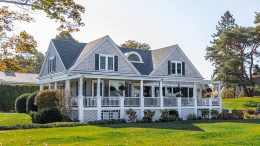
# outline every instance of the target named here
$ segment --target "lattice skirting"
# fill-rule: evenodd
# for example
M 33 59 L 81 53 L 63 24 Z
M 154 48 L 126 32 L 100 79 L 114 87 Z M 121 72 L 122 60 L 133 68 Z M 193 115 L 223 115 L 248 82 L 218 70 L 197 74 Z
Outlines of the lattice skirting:
M 97 119 L 97 110 L 84 110 L 84 120 L 85 122 L 90 121 L 96 121 Z

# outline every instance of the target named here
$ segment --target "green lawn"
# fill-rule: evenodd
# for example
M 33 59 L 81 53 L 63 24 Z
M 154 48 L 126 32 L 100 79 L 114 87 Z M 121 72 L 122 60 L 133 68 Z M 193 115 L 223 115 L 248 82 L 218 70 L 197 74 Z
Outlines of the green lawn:
M 247 108 L 256 109 L 258 103 L 260 103 L 260 97 L 244 97 L 242 98 L 233 98 L 223 99 L 223 102 L 224 106 L 225 106 L 230 109 L 242 109 Z
M 32 122 L 31 123 L 31 118 L 28 114 L 24 114 L 10 113 L 0 113 L 0 126 L 12 125 L 19 124 L 31 124 Z
M 20 130 L 0 131 L 0 145 L 45 145 L 43 144 L 52 145 L 126 145 L 183 145 L 226 145 L 231 146 L 246 145 L 244 146 L 253 145 L 260 145 L 260 120 L 237 120 L 235 121 L 196 121 L 192 122 L 188 121 L 183 122 L 155 123 L 146 124 L 144 123 L 104 125 L 100 126 L 82 126 L 76 127 L 56 128 L 40 129 Z

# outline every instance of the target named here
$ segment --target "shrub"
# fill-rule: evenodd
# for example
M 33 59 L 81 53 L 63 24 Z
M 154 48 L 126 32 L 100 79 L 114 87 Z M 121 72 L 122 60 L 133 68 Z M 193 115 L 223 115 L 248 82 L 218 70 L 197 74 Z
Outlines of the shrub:
M 36 105 L 35 104 L 35 98 L 38 93 L 39 92 L 35 92 L 33 93 L 27 98 L 26 107 L 26 112 L 29 113 L 31 111 L 36 111 L 37 109 Z
M 245 108 L 245 113 L 246 111 L 249 115 L 253 115 L 257 112 L 255 110 L 247 108 L 246 110 Z
M 15 111 L 18 113 L 26 113 L 26 102 L 29 95 L 30 97 L 30 94 L 28 93 L 26 93 L 21 95 L 16 99 L 15 104 Z
M 145 110 L 144 113 L 143 122 L 148 123 L 153 121 L 153 116 L 155 115 L 155 111 L 147 110 Z
M 230 87 L 226 87 L 228 88 L 224 88 L 224 90 L 223 90 L 221 95 L 223 99 L 224 98 L 234 98 L 235 91 L 234 88 Z
M 126 111 L 126 113 L 128 116 L 130 122 L 136 122 L 136 118 L 137 118 L 136 112 L 132 109 L 130 109 Z
M 237 119 L 243 119 L 244 117 L 243 111 L 242 110 L 238 110 L 234 109 L 233 111 L 232 109 L 232 118 Z
M 259 103 L 256 109 L 256 114 L 260 114 L 260 105 Z
M 201 115 L 202 119 L 208 119 L 209 115 L 209 110 L 207 109 L 201 109 Z
M 48 108 L 50 107 L 60 109 L 62 96 L 61 91 L 55 90 L 46 90 L 39 92 L 36 96 L 35 100 L 35 104 L 39 109 L 44 108 Z
M 126 120 L 124 119 L 113 119 L 109 120 L 102 120 L 92 121 L 88 122 L 90 126 L 91 125 L 98 125 L 111 124 L 115 124 L 126 123 Z
M 218 110 L 211 109 L 213 110 L 209 111 L 211 112 L 211 118 L 213 119 L 217 119 L 219 114 Z
M 179 118 L 178 111 L 174 110 L 170 110 L 164 109 L 166 110 L 161 110 L 161 114 L 160 121 L 165 122 L 179 120 Z
M 188 114 L 187 116 L 187 120 L 196 120 L 197 118 L 198 117 L 194 114 Z
M 62 116 L 59 111 L 59 110 L 55 108 L 51 108 L 47 107 L 49 108 L 42 108 L 40 109 L 36 112 L 34 112 L 31 114 L 33 123 L 45 124 L 46 123 L 58 122 L 62 121 Z

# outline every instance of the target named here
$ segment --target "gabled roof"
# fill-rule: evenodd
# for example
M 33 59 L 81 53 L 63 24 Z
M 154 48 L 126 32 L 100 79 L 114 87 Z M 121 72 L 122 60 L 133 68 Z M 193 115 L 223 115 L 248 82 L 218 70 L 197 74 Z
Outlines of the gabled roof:
M 166 47 L 163 48 L 157 49 L 151 51 L 152 56 L 153 66 L 156 67 L 167 55 L 168 54 L 170 53 L 173 48 L 175 48 L 176 45 L 172 46 Z
M 4 72 L 0 72 L 0 83 L 13 84 L 39 84 L 38 74 L 22 73 L 16 73 Z
M 84 48 L 86 44 L 87 43 L 71 42 L 72 41 L 59 40 L 53 39 L 52 41 L 55 46 L 56 49 L 59 54 L 62 61 L 66 69 L 69 69 L 75 62 Z
M 151 51 L 138 49 L 128 48 L 118 48 L 124 53 L 132 52 L 133 51 L 138 53 L 142 58 L 143 63 L 137 63 L 131 62 L 142 75 L 149 75 L 153 70 L 153 64 Z

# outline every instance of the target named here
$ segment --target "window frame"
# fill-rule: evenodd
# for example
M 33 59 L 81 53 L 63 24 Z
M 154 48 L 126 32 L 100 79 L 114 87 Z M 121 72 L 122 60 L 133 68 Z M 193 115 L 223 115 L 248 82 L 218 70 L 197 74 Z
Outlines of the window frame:
M 115 56 L 114 55 L 100 54 L 99 55 L 99 70 L 110 71 L 114 71 L 115 69 Z M 105 69 L 101 69 L 101 57 L 105 57 Z M 109 69 L 108 66 L 109 66 L 108 63 L 108 58 L 112 58 L 112 64 L 113 62 L 112 69 Z
M 171 75 L 183 75 L 182 72 L 183 72 L 183 68 L 182 61 L 171 61 Z M 178 71 L 178 64 L 180 64 L 181 68 L 181 72 L 179 74 Z M 175 64 L 175 73 L 173 72 L 172 67 L 173 64 Z
M 132 52 L 128 52 L 124 54 L 126 55 L 128 60 L 133 63 L 144 63 L 140 54 L 134 51 L 130 51 Z M 139 59 L 139 61 L 133 61 L 129 60 L 129 56 L 132 55 L 136 55 Z
M 55 70 L 54 68 L 54 64 L 55 56 L 53 56 L 49 58 L 49 64 L 48 69 L 49 67 L 49 73 L 54 73 L 56 69 Z M 56 64 L 55 67 L 56 68 Z

